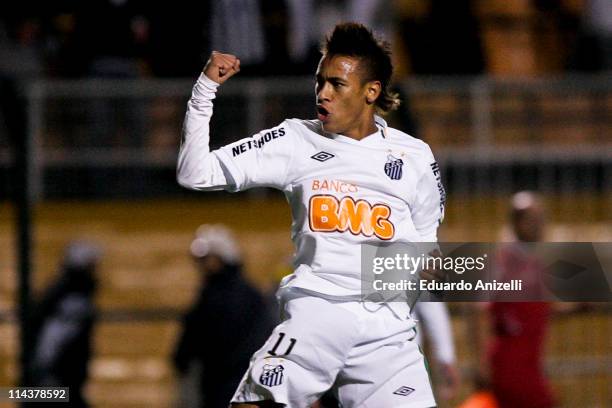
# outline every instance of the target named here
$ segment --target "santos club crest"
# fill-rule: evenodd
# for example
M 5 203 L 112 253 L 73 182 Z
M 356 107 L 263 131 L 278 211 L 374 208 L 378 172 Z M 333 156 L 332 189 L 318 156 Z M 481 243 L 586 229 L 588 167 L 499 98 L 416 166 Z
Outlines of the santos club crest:
M 263 371 L 260 377 L 260 382 L 262 385 L 270 387 L 280 385 L 283 380 L 283 375 L 284 367 L 281 365 L 275 365 L 267 364 L 263 366 Z
M 391 155 L 388 155 L 387 160 L 384 166 L 384 170 L 386 174 L 389 178 L 393 180 L 397 180 L 401 179 L 403 172 L 403 163 L 402 159 L 398 159 Z

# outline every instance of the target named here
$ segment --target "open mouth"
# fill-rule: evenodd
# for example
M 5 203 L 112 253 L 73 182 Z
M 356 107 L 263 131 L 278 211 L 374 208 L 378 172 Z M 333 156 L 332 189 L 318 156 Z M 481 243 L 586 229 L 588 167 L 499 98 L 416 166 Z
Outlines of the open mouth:
M 327 120 L 330 114 L 328 110 L 322 106 L 318 105 L 317 108 L 317 115 L 318 119 L 324 122 Z

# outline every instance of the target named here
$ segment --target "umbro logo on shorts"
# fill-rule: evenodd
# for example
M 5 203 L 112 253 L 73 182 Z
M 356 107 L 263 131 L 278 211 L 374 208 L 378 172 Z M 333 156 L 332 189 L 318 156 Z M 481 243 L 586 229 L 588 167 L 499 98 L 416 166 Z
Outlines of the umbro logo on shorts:
M 407 396 L 411 394 L 411 393 L 415 391 L 415 389 L 410 387 L 404 386 L 403 386 L 394 391 L 393 394 L 403 396 Z
M 262 385 L 270 387 L 275 386 L 282 384 L 284 367 L 281 365 L 273 365 L 267 364 L 263 366 L 263 371 L 260 377 L 260 382 Z
M 310 157 L 313 159 L 322 162 L 324 162 L 336 156 L 332 154 L 324 151 L 321 151 Z

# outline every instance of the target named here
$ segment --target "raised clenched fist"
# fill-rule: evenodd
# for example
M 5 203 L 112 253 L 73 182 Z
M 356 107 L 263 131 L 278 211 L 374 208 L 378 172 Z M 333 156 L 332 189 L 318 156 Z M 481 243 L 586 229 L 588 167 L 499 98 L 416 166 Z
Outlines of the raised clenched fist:
M 215 51 L 213 51 L 202 72 L 210 79 L 220 84 L 221 84 L 240 71 L 240 60 L 235 56 L 231 54 L 225 54 Z

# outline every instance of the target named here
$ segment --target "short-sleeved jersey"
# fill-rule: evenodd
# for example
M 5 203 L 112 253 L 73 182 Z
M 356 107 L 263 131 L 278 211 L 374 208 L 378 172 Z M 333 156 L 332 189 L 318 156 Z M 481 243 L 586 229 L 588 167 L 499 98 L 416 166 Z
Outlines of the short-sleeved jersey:
M 440 170 L 427 143 L 389 127 L 380 117 L 375 117 L 377 131 L 360 140 L 325 132 L 319 120 L 287 119 L 277 126 L 260 132 L 251 137 L 237 141 L 212 152 L 208 153 L 208 125 L 207 121 L 212 113 L 215 84 L 204 77 L 199 80 L 189 104 L 179 162 L 179 182 L 189 187 L 203 190 L 219 188 L 234 191 L 263 186 L 276 188 L 284 192 L 292 210 L 292 238 L 296 247 L 295 262 L 296 272 L 283 283 L 330 296 L 355 296 L 361 292 L 361 244 L 387 242 L 433 242 L 444 211 L 444 191 L 440 178 Z M 208 108 L 210 115 L 203 114 Z

